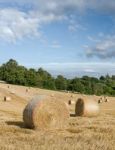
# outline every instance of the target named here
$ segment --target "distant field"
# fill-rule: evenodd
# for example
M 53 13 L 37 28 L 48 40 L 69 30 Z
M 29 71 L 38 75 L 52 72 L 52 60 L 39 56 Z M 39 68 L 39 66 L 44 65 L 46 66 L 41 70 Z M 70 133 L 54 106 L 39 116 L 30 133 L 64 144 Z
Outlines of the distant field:
M 89 96 L 85 95 L 68 93 L 51 91 L 49 90 L 44 90 L 36 88 L 31 88 L 20 86 L 11 85 L 5 84 L 0 83 L 0 150 L 115 150 L 115 97 L 108 97 L 109 102 L 100 104 L 100 115 L 97 117 L 90 117 L 92 118 L 84 117 L 70 117 L 67 123 L 63 129 L 51 130 L 42 130 L 36 131 L 24 128 L 22 117 L 23 110 L 28 102 L 32 97 L 40 95 L 47 95 L 51 96 L 53 94 L 56 98 L 61 100 L 67 103 L 68 100 L 76 101 L 78 97 L 86 97 L 92 99 L 98 100 L 100 98 L 97 96 Z M 4 96 L 9 96 L 13 100 L 4 102 L 3 99 Z M 69 107 L 70 113 L 74 113 L 74 103 Z

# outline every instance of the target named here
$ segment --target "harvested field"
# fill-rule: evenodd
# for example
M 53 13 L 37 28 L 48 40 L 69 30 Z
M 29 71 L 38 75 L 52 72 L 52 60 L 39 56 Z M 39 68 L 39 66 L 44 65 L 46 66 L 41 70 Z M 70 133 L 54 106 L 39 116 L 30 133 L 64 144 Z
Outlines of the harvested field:
M 114 150 L 115 148 L 115 97 L 108 97 L 109 102 L 105 103 L 99 103 L 100 109 L 100 114 L 96 117 L 74 117 L 75 111 L 75 104 L 70 105 L 68 106 L 71 116 L 68 120 L 66 125 L 62 128 L 56 129 L 50 128 L 52 129 L 38 130 L 34 130 L 25 128 L 23 121 L 23 111 L 28 102 L 35 96 L 43 95 L 52 97 L 50 96 L 53 94 L 55 98 L 61 100 L 67 104 L 69 100 L 75 101 L 76 102 L 79 97 L 84 98 L 90 99 L 94 99 L 98 103 L 100 97 L 96 96 L 89 96 L 85 95 L 75 94 L 60 92 L 45 90 L 35 88 L 31 88 L 26 92 L 27 87 L 10 85 L 8 89 L 8 84 L 0 84 L 0 150 Z M 4 102 L 4 96 L 11 97 L 12 100 Z M 14 90 L 14 94 L 10 93 Z M 75 95 L 72 98 L 71 95 Z

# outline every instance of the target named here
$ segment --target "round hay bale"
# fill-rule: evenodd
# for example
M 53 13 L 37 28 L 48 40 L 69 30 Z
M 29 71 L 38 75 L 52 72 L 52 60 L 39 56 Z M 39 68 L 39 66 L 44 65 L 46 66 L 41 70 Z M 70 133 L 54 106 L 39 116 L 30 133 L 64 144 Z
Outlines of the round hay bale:
M 71 98 L 74 98 L 74 95 L 71 95 Z
M 103 101 L 104 100 L 100 99 L 99 98 L 98 103 L 103 103 Z
M 54 97 L 56 95 L 52 94 L 51 93 L 51 97 Z
M 40 97 L 32 100 L 28 103 L 23 112 L 23 119 L 26 127 L 35 129 L 39 128 L 38 129 L 57 128 L 61 128 L 59 127 L 63 126 L 65 119 L 66 121 L 68 117 L 69 119 L 69 109 L 68 111 L 66 104 L 59 100 L 57 100 L 51 97 L 47 97 L 41 98 Z
M 15 91 L 11 91 L 10 94 L 15 94 Z
M 75 104 L 75 101 L 73 100 L 69 100 L 68 102 L 68 106 L 69 105 Z
M 11 101 L 11 97 L 4 96 L 4 101 Z
M 68 103 L 68 105 L 71 105 L 71 100 L 69 100 Z
M 106 97 L 105 102 L 109 102 L 109 101 Z
M 97 104 L 94 100 L 86 99 L 78 98 L 78 99 L 75 105 L 75 112 L 76 116 L 84 116 L 88 117 L 97 116 L 99 112 L 99 107 L 98 102 Z
M 75 104 L 75 101 L 73 100 L 71 100 L 71 104 Z
M 29 92 L 29 89 L 26 89 L 26 92 Z

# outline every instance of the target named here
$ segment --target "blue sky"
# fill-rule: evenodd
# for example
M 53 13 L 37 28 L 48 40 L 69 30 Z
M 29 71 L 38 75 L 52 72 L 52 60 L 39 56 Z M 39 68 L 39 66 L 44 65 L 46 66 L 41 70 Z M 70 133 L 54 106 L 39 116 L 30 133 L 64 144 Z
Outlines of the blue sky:
M 5 62 L 12 58 L 18 61 L 18 63 L 27 67 L 32 67 L 36 68 L 41 67 L 51 72 L 53 75 L 62 74 L 68 77 L 80 76 L 84 75 L 97 76 L 103 75 L 109 73 L 110 75 L 115 74 L 115 9 L 115 0 L 65 0 L 64 2 L 61 0 L 10 0 L 0 0 L 0 64 Z

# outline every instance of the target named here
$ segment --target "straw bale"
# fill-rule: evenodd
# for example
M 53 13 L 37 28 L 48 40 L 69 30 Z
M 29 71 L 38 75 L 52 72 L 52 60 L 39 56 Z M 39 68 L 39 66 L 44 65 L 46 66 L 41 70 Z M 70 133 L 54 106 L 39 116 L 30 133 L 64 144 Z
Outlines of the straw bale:
M 76 116 L 87 116 L 85 117 L 93 116 L 97 116 L 99 112 L 99 106 L 97 102 L 93 100 L 88 99 L 84 98 L 86 99 L 80 98 L 78 98 L 77 102 L 76 100 L 75 108 L 75 112 Z
M 52 97 L 56 96 L 52 93 L 51 96 Z
M 13 90 L 9 93 L 14 94 L 15 94 L 15 90 L 14 92 Z
M 69 100 L 68 103 L 68 105 L 71 105 L 71 100 Z
M 100 99 L 99 98 L 98 103 L 103 103 L 103 101 L 104 100 Z
M 58 128 L 60 128 L 63 124 L 65 120 L 69 117 L 69 110 L 68 110 L 66 105 L 62 101 L 58 100 L 55 98 L 48 96 L 50 97 L 46 96 L 48 97 L 41 97 L 35 98 L 28 103 L 24 110 L 23 115 L 23 119 L 26 127 L 36 129 Z
M 4 101 L 11 101 L 11 97 L 4 96 Z
M 75 101 L 73 100 L 69 100 L 68 102 L 68 106 L 69 105 L 75 104 Z
M 109 101 L 106 97 L 105 102 L 109 102 Z

